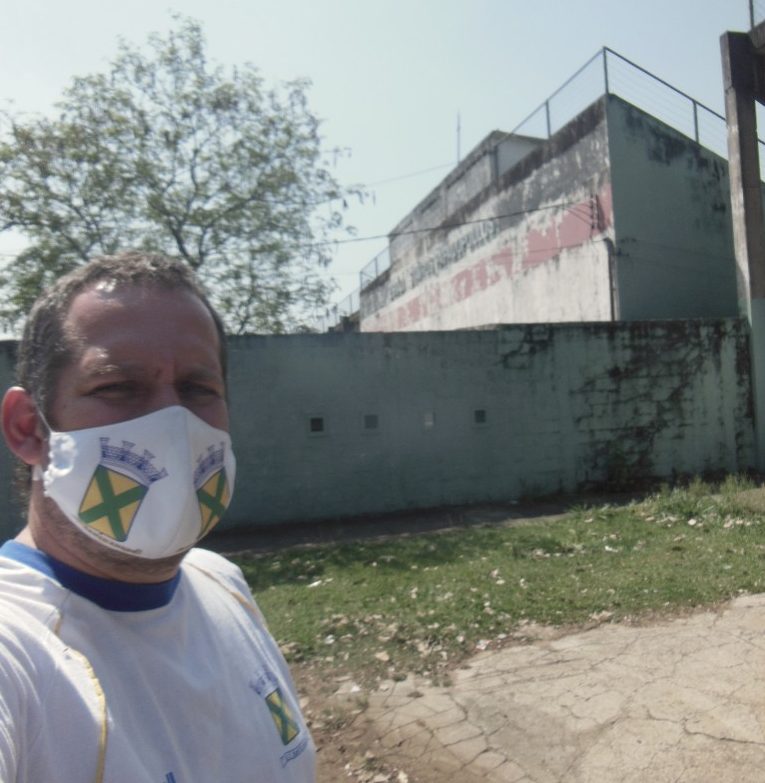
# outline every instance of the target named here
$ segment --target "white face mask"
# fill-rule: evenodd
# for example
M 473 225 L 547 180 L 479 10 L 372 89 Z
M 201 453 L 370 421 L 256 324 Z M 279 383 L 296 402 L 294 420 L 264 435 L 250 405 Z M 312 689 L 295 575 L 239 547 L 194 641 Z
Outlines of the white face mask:
M 49 465 L 42 475 L 45 493 L 79 529 L 104 545 L 138 557 L 156 559 L 181 553 L 191 547 L 217 524 L 230 501 L 235 477 L 235 462 L 228 433 L 208 425 L 184 407 L 171 406 L 138 418 L 110 425 L 67 432 L 49 432 Z

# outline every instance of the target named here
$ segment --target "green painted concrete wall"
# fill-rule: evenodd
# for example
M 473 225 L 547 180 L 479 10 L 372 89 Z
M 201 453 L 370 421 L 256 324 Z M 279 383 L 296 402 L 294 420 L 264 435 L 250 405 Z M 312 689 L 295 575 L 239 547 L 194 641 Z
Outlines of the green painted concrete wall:
M 607 103 L 607 117 L 614 220 L 616 284 L 617 296 L 616 319 L 643 320 L 655 318 L 738 317 L 737 293 L 727 161 L 619 98 L 610 97 Z
M 739 471 L 753 464 L 753 440 L 750 401 L 748 332 L 743 320 L 515 325 L 489 330 L 379 334 L 344 334 L 232 337 L 230 388 L 233 438 L 238 460 L 237 487 L 224 527 L 238 528 L 489 501 L 509 501 L 524 496 L 591 488 L 609 481 L 622 484 L 643 478 L 714 470 Z M 0 488 L 7 509 L 0 530 L 4 538 L 18 530 L 20 515 L 9 505 L 11 461 L 4 449 L 0 455 Z M 0 383 L 11 383 L 12 343 L 0 348 Z
M 749 393 L 748 335 L 743 321 L 727 320 L 617 324 L 607 323 L 508 326 L 490 330 L 413 333 L 245 337 L 232 340 L 232 415 L 240 468 L 228 526 L 271 524 L 487 501 L 513 500 L 522 496 L 590 488 L 606 482 L 716 470 L 739 471 L 753 464 L 753 440 Z M 311 432 L 311 419 L 322 419 L 324 432 Z M 377 429 L 365 429 L 365 417 L 377 416 Z

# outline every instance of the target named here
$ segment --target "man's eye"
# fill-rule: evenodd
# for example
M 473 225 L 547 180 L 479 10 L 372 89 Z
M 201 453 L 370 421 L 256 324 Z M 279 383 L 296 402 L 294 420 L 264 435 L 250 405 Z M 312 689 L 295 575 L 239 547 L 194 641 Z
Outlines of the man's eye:
M 129 396 L 135 394 L 136 390 L 136 384 L 129 382 L 116 382 L 112 383 L 104 384 L 98 386 L 90 392 L 91 395 L 96 396 L 108 397 Z
M 199 397 L 220 397 L 219 393 L 216 388 L 203 384 L 189 383 L 182 386 L 181 393 L 186 396 Z

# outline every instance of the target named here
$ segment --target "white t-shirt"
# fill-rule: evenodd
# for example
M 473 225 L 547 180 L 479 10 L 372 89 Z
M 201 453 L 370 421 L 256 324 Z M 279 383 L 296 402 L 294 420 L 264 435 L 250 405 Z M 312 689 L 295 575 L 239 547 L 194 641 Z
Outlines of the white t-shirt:
M 0 547 L 0 779 L 5 783 L 305 783 L 314 781 L 315 748 L 303 719 L 286 664 L 266 628 L 239 569 L 221 557 L 201 549 L 188 553 L 176 578 L 160 585 L 128 585 L 87 576 L 14 541 Z

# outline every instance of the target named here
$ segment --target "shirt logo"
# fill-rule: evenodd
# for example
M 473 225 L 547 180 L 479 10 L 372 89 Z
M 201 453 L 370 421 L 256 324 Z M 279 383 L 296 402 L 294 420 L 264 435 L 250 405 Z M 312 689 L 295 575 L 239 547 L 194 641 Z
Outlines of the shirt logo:
M 282 768 L 302 755 L 309 746 L 309 735 L 301 730 L 301 726 L 296 720 L 288 703 L 281 689 L 281 684 L 277 676 L 269 668 L 263 668 L 249 684 L 250 688 L 265 700 L 278 734 L 284 746 L 288 746 L 299 737 L 299 741 L 286 748 L 279 758 Z
M 288 744 L 299 734 L 300 730 L 283 698 L 280 688 L 278 687 L 266 697 L 266 702 L 281 740 L 284 745 Z

